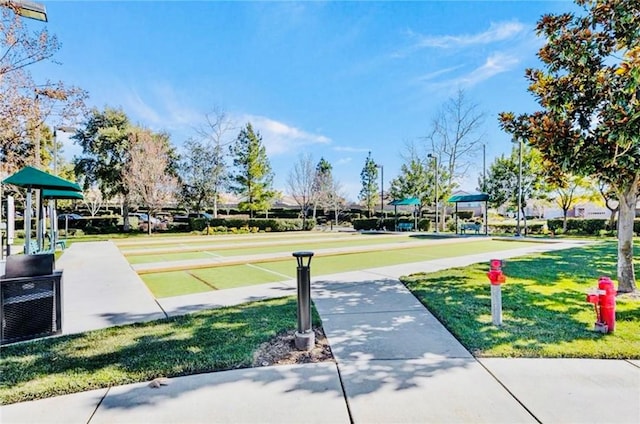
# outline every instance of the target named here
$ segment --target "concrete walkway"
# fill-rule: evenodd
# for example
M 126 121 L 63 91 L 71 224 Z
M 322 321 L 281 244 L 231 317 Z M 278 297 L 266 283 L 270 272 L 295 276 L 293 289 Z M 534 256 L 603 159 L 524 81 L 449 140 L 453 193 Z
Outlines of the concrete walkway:
M 170 379 L 170 385 L 155 389 L 140 383 L 0 407 L 1 423 L 107 423 L 272 423 L 292 422 L 345 423 L 441 423 L 517 423 L 521 422 L 566 423 L 640 423 L 640 361 L 563 359 L 475 359 L 397 280 L 398 276 L 420 271 L 429 271 L 476 262 L 522 255 L 531 251 L 567 248 L 569 244 L 540 245 L 505 252 L 468 256 L 312 278 L 313 297 L 337 362 L 329 363 L 244 369 Z M 120 292 L 124 287 L 110 286 L 102 292 L 102 309 L 88 315 L 96 325 L 110 324 L 112 316 L 119 316 L 125 322 L 139 317 L 147 319 L 163 310 L 175 314 L 254 299 L 286 295 L 294 292 L 294 282 L 283 283 L 161 300 L 162 309 L 154 310 L 149 292 L 134 291 L 124 303 L 133 309 L 124 315 L 110 311 L 109 302 L 119 303 L 118 296 L 110 297 L 109 290 Z M 72 262 L 60 261 L 65 267 L 65 286 L 69 280 L 66 275 Z M 137 285 L 130 276 L 127 288 Z M 65 294 L 66 303 L 73 300 Z

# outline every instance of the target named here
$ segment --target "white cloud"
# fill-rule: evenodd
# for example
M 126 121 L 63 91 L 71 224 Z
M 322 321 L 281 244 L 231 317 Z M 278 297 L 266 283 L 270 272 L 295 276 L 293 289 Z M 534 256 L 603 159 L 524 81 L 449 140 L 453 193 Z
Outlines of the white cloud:
M 266 117 L 250 115 L 243 115 L 238 122 L 250 122 L 256 131 L 259 131 L 268 154 L 274 155 L 286 153 L 296 153 L 300 147 L 305 146 L 331 143 L 331 139 L 325 136 L 304 131 L 300 129 Z
M 458 85 L 462 85 L 471 86 L 488 79 L 496 75 L 509 71 L 521 61 L 517 57 L 502 53 L 495 53 L 487 58 L 484 64 L 458 79 Z
M 145 97 L 141 96 L 136 89 L 129 89 L 124 96 L 125 101 L 124 108 L 127 113 L 134 123 L 139 123 L 152 129 L 157 130 L 165 129 L 169 130 L 173 130 L 187 126 L 196 126 L 202 122 L 204 118 L 204 114 L 196 111 L 187 105 L 189 100 L 179 94 L 172 86 L 165 84 L 155 84 L 148 88 Z
M 500 23 L 491 23 L 489 29 L 483 32 L 475 34 L 452 35 L 436 36 L 428 36 L 416 35 L 418 40 L 414 47 L 419 48 L 435 47 L 438 48 L 452 48 L 483 44 L 489 44 L 511 38 L 523 32 L 525 26 L 518 22 L 502 22 Z
M 520 63 L 520 58 L 506 53 L 498 52 L 487 57 L 484 63 L 467 73 L 453 78 L 428 83 L 428 86 L 435 89 L 442 88 L 451 88 L 470 87 L 476 85 L 497 75 L 511 70 Z M 431 78 L 426 80 L 434 78 L 439 75 L 435 75 Z M 424 77 L 419 80 L 425 80 Z M 439 74 L 437 72 L 433 74 Z
M 345 165 L 351 163 L 353 159 L 350 157 L 344 157 L 337 160 L 336 165 Z

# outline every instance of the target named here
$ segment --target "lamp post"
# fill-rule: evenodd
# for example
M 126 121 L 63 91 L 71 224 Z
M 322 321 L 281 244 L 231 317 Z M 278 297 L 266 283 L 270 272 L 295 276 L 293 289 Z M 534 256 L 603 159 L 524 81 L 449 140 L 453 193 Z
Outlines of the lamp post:
M 517 215 L 516 236 L 520 237 L 521 235 L 520 218 L 522 206 L 522 145 L 522 139 L 515 139 L 511 142 L 518 142 L 518 153 L 519 157 L 518 168 L 518 188 L 517 211 Z
M 435 177 L 435 233 L 439 233 L 439 224 L 438 205 L 439 201 L 438 197 L 438 190 L 439 186 L 438 179 L 438 156 L 428 153 L 428 157 L 434 159 Z
M 41 21 L 46 22 L 48 21 L 45 6 L 39 3 L 22 0 L 0 0 L 0 6 L 11 8 L 15 13 L 23 17 Z
M 384 190 L 384 170 L 383 165 L 377 164 L 376 163 L 376 168 L 380 168 L 381 172 L 381 219 L 385 218 L 384 217 L 384 211 L 383 213 L 384 205 L 384 200 L 383 196 Z
M 483 146 L 483 171 L 482 188 L 482 192 L 485 193 L 486 193 L 486 146 L 483 142 L 482 148 Z

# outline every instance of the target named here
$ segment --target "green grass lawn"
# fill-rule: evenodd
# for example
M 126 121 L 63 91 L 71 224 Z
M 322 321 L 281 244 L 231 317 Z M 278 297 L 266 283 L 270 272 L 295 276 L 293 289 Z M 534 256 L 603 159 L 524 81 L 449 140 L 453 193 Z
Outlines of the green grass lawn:
M 640 300 L 624 297 L 618 299 L 616 328 L 614 333 L 604 335 L 592 331 L 595 318 L 593 306 L 585 301 L 588 288 L 596 287 L 598 276 L 605 275 L 616 278 L 616 242 L 606 242 L 600 244 L 509 260 L 503 269 L 508 279 L 502 287 L 503 325 L 499 328 L 491 325 L 490 292 L 486 263 L 428 274 L 419 274 L 403 278 L 403 282 L 420 300 L 475 356 L 498 357 L 576 357 L 599 358 L 640 358 Z
M 253 354 L 260 345 L 280 333 L 296 329 L 296 301 L 294 297 L 258 302 L 145 323 L 123 326 L 2 347 L 0 362 L 0 405 L 148 380 L 162 376 L 169 377 L 214 371 L 247 367 L 252 366 Z M 321 322 L 314 310 L 314 326 L 320 326 Z
M 242 265 L 224 266 L 200 269 L 142 274 L 141 277 L 155 296 L 159 298 L 191 294 L 212 290 L 240 287 L 286 280 L 296 276 L 296 262 L 293 257 L 291 260 Z M 312 260 L 311 267 L 312 277 L 342 272 L 385 266 L 495 251 L 494 252 L 528 246 L 532 243 L 508 241 L 480 240 L 456 244 L 437 244 L 414 248 L 337 255 L 317 257 Z

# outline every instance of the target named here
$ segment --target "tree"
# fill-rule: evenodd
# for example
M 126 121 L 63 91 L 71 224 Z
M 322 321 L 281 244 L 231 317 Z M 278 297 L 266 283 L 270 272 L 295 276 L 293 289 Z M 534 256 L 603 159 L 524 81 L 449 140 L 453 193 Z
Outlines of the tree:
M 371 152 L 369 152 L 360 175 L 361 177 L 362 188 L 359 194 L 359 199 L 363 202 L 367 209 L 369 218 L 371 217 L 374 206 L 378 199 L 378 184 L 377 182 L 378 172 L 376 164 L 371 157 Z
M 469 101 L 466 97 L 464 90 L 459 89 L 455 96 L 448 99 L 432 122 L 429 134 L 426 138 L 428 146 L 427 150 L 434 152 L 439 159 L 440 163 L 446 172 L 439 172 L 439 180 L 441 175 L 447 176 L 439 186 L 439 199 L 446 199 L 457 186 L 459 181 L 466 175 L 482 145 L 483 133 L 482 128 L 484 124 L 485 116 L 479 109 L 478 105 Z M 441 213 L 441 224 L 444 225 L 445 214 Z
M 189 139 L 186 143 L 180 166 L 181 174 L 181 194 L 182 200 L 186 203 L 188 208 L 200 212 L 204 206 L 214 202 L 214 200 L 217 196 L 217 191 L 220 187 L 216 187 L 216 182 L 220 182 L 211 176 L 215 173 L 216 161 L 216 156 L 214 151 L 202 141 Z
M 0 19 L 0 162 L 4 173 L 10 173 L 28 164 L 40 167 L 44 149 L 39 148 L 46 128 L 45 121 L 55 126 L 69 120 L 73 120 L 84 108 L 84 102 L 87 96 L 86 92 L 76 87 L 68 87 L 62 82 L 43 81 L 35 82 L 29 70 L 31 65 L 51 59 L 60 48 L 57 38 L 49 34 L 46 29 L 36 32 L 30 32 L 22 20 L 13 10 L 10 3 L 2 7 Z
M 563 212 L 563 231 L 566 232 L 567 228 L 567 218 L 569 209 L 573 208 L 578 203 L 582 201 L 593 201 L 595 196 L 592 182 L 587 178 L 573 175 L 569 175 L 558 185 L 555 187 L 554 192 L 557 196 L 555 199 L 556 204 L 560 207 Z
M 400 199 L 414 197 L 420 201 L 418 207 L 420 212 L 428 205 L 432 205 L 435 200 L 435 177 L 433 161 L 425 162 L 424 158 L 419 155 L 415 146 L 411 144 L 407 146 L 407 154 L 403 156 L 404 162 L 401 166 L 400 175 L 392 180 L 389 192 L 394 199 Z
M 83 198 L 82 202 L 87 208 L 92 217 L 94 217 L 103 205 L 104 200 L 100 191 L 98 187 L 95 185 L 88 188 L 83 191 Z
M 245 198 L 237 204 L 240 210 L 248 211 L 252 219 L 256 211 L 267 211 L 270 205 L 271 199 L 276 195 L 272 188 L 273 173 L 260 134 L 254 132 L 251 123 L 247 123 L 245 127 L 241 130 L 236 140 L 230 147 L 230 152 L 233 158 L 233 164 L 236 170 L 231 176 L 231 190 Z
M 145 129 L 135 128 L 129 135 L 130 152 L 128 161 L 125 166 L 123 174 L 125 184 L 131 199 L 139 202 L 147 208 L 149 217 L 147 228 L 148 234 L 152 232 L 151 217 L 165 205 L 174 199 L 177 186 L 177 178 L 171 174 L 171 150 L 167 134 L 155 134 Z
M 225 149 L 233 141 L 229 139 L 229 134 L 236 129 L 235 124 L 223 110 L 216 108 L 213 112 L 206 115 L 206 125 L 196 131 L 204 142 L 204 147 L 211 150 L 207 155 L 210 161 L 208 170 L 209 178 L 207 184 L 211 191 L 211 200 L 213 204 L 213 216 L 218 217 L 218 204 L 221 196 L 228 184 L 229 176 Z
M 539 51 L 538 55 L 545 69 L 528 69 L 525 74 L 530 83 L 529 89 L 543 110 L 517 116 L 510 111 L 500 114 L 501 125 L 507 132 L 525 140 L 540 150 L 553 174 L 571 173 L 592 177 L 611 185 L 620 201 L 618 228 L 618 257 L 617 274 L 620 292 L 633 292 L 636 288 L 633 260 L 633 225 L 640 175 L 640 98 L 638 91 L 640 84 L 640 3 L 636 0 L 575 0 L 584 10 L 583 14 L 566 13 L 557 15 L 544 15 L 537 23 L 537 33 L 547 39 L 546 43 Z
M 604 201 L 605 206 L 611 213 L 608 225 L 608 228 L 612 231 L 614 230 L 614 226 L 616 221 L 616 217 L 619 209 L 619 203 L 617 199 L 615 191 L 607 184 L 601 181 L 598 184 L 598 191 Z
M 338 225 L 340 212 L 343 211 L 347 203 L 345 198 L 346 196 L 343 191 L 342 184 L 338 180 L 331 178 L 331 185 L 327 191 L 327 203 L 328 207 L 330 207 L 334 214 L 335 225 Z
M 504 206 L 512 207 L 517 210 L 519 189 L 518 185 L 519 167 L 519 147 L 514 146 L 510 156 L 501 155 L 490 165 L 487 175 L 485 187 L 490 200 L 489 205 L 496 208 Z M 526 207 L 528 199 L 543 198 L 550 189 L 545 180 L 545 172 L 540 159 L 540 154 L 535 149 L 522 145 L 522 173 L 521 186 L 522 196 L 520 200 L 521 209 L 520 213 L 525 219 L 525 234 L 526 232 Z M 479 178 L 479 185 L 482 179 Z
M 323 156 L 316 166 L 313 187 L 313 218 L 316 219 L 316 212 L 318 207 L 331 207 L 333 204 L 334 184 L 332 172 L 332 166 Z
M 123 211 L 125 230 L 129 229 L 128 217 L 129 201 L 129 191 L 124 179 L 124 170 L 129 159 L 130 147 L 130 126 L 129 119 L 122 110 L 107 107 L 103 112 L 93 108 L 83 124 L 72 137 L 82 148 L 82 155 L 74 159 L 76 175 L 84 177 L 84 185 L 86 189 L 96 183 L 105 198 L 110 199 L 118 195 L 123 195 Z
M 316 173 L 313 164 L 313 160 L 311 154 L 304 154 L 299 156 L 298 162 L 297 160 L 287 179 L 287 184 L 289 192 L 301 209 L 301 213 L 303 222 L 303 229 L 306 229 L 306 223 L 307 211 L 314 198 L 314 184 L 316 181 Z

